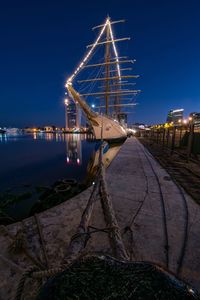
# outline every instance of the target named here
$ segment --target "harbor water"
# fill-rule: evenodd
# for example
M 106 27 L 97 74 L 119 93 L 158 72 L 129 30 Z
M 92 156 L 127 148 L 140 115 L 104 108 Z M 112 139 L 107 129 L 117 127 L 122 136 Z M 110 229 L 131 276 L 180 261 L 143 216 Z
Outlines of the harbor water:
M 48 187 L 53 185 L 57 181 L 65 179 L 73 180 L 79 183 L 83 183 L 87 176 L 87 168 L 97 145 L 97 144 L 93 139 L 89 139 L 85 134 L 62 134 L 45 133 L 41 134 L 26 134 L 7 136 L 9 135 L 0 135 L 0 155 L 1 159 L 0 176 L 0 191 L 1 199 L 3 194 L 19 194 L 31 192 L 32 196 L 14 205 L 15 214 L 16 219 L 28 216 L 30 210 L 37 199 L 37 195 L 35 195 L 35 190 L 39 187 Z

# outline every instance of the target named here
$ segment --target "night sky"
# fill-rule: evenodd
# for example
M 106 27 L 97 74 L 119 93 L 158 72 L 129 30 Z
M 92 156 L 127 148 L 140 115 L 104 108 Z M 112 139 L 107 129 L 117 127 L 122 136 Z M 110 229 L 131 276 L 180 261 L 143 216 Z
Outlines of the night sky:
M 115 1 L 103 0 L 53 1 L 49 0 L 11 1 L 1 1 L 0 17 L 0 126 L 15 126 L 19 127 L 51 124 L 64 125 L 64 86 L 66 78 L 72 73 L 86 51 L 86 45 L 92 43 L 95 37 L 91 27 L 103 23 L 108 13 L 113 20 L 126 19 L 126 23 L 114 27 L 118 36 L 131 36 L 125 53 L 119 53 L 138 60 L 134 66 L 135 72 L 141 76 L 137 81 L 136 88 L 143 91 L 137 99 L 139 103 L 129 121 L 136 122 L 156 123 L 165 121 L 168 110 L 172 108 L 184 108 L 186 115 L 193 111 L 200 111 L 200 1 L 170 0 L 166 1 L 132 0 Z

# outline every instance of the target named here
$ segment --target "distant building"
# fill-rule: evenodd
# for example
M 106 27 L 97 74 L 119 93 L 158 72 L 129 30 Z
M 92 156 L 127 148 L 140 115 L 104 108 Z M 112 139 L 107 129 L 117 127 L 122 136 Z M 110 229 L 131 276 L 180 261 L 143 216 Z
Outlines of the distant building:
M 71 102 L 67 102 L 65 112 L 66 116 L 66 126 L 65 124 L 66 129 L 80 128 L 80 110 L 78 104 L 73 103 L 75 102 L 69 101 Z
M 51 132 L 55 129 L 53 127 L 55 126 L 44 126 L 44 131 L 49 132 Z
M 143 123 L 137 123 L 139 122 L 135 123 L 131 125 L 130 124 L 130 128 L 137 130 L 144 129 L 148 128 L 148 126 Z
M 174 123 L 178 123 L 180 119 L 181 120 L 183 119 L 183 115 L 184 109 L 176 109 L 174 110 L 170 110 L 167 116 L 167 120 L 165 120 L 169 123 L 173 122 Z
M 200 127 L 200 113 L 194 112 L 192 112 L 192 114 L 191 112 L 189 116 L 193 119 L 193 123 L 199 127 Z
M 32 133 L 37 131 L 37 128 L 27 127 L 26 127 L 22 130 L 26 133 Z

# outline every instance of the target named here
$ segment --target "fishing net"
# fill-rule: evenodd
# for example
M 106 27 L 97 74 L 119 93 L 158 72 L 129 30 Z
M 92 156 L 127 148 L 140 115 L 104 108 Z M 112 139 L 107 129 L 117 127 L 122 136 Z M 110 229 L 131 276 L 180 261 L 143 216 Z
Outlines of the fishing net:
M 161 268 L 151 263 L 139 262 L 125 262 L 119 261 L 107 256 L 91 256 L 85 258 L 79 259 L 63 272 L 57 275 L 46 283 L 40 291 L 37 300 L 73 300 L 77 299 L 106 300 L 123 300 L 127 299 L 142 300 L 180 300 L 200 299 L 199 295 L 196 291 Z

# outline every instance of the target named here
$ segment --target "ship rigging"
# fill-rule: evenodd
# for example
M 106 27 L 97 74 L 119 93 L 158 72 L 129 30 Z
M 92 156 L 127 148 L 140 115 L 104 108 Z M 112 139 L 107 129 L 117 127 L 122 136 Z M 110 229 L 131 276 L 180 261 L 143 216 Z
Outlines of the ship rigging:
M 140 77 L 136 74 L 131 74 L 132 66 L 135 62 L 135 60 L 131 60 L 124 56 L 119 56 L 116 44 L 130 39 L 129 37 L 115 38 L 112 27 L 113 24 L 121 23 L 125 20 L 113 21 L 108 17 L 104 24 L 94 27 L 93 30 L 99 30 L 99 33 L 94 43 L 87 46 L 88 51 L 85 56 L 72 75 L 67 79 L 66 86 L 69 97 L 73 99 L 74 102 L 78 104 L 85 113 L 87 118 L 93 129 L 96 139 L 102 138 L 108 140 L 114 140 L 126 137 L 125 123 L 122 117 L 129 112 L 123 110 L 135 106 L 135 96 L 141 91 L 134 88 L 135 82 L 129 81 Z M 95 99 L 96 107 L 95 111 L 90 108 L 92 102 L 93 104 Z M 103 59 L 96 61 L 95 58 L 103 56 Z M 101 129 L 103 123 L 103 130 Z

